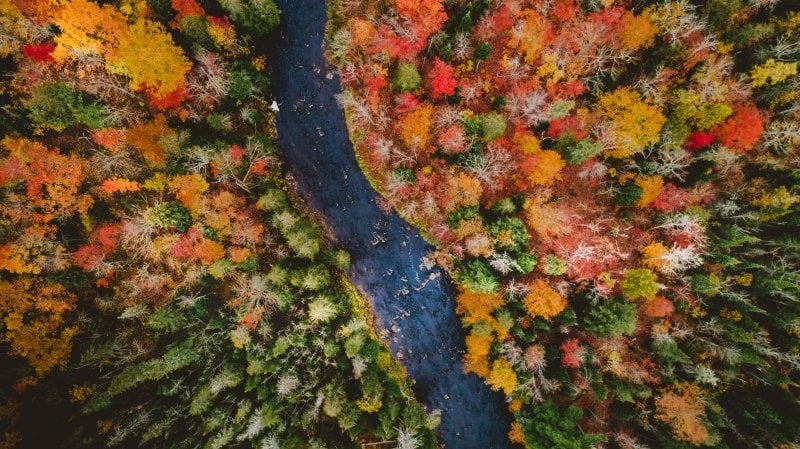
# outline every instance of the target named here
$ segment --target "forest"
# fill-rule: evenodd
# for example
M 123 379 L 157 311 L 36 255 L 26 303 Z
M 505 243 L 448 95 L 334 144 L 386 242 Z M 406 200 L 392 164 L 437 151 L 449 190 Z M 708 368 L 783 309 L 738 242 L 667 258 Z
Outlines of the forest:
M 453 301 L 463 333 L 457 359 L 506 409 L 511 423 L 489 447 L 454 446 L 445 438 L 448 420 L 428 402 L 424 379 L 415 379 L 372 310 L 378 307 L 360 285 L 349 247 L 331 237 L 325 214 L 311 209 L 292 177 L 321 177 L 326 171 L 287 175 L 275 117 L 300 104 L 275 103 L 273 53 L 287 44 L 281 26 L 292 0 L 44 0 L 0 0 L 0 366 L 0 449 L 26 448 L 491 449 L 794 449 L 800 447 L 800 5 L 793 0 L 330 0 L 324 49 L 337 74 L 319 75 L 341 86 L 338 98 L 357 164 L 380 198 L 377 206 L 419 230 L 432 249 L 425 258 L 455 284 Z

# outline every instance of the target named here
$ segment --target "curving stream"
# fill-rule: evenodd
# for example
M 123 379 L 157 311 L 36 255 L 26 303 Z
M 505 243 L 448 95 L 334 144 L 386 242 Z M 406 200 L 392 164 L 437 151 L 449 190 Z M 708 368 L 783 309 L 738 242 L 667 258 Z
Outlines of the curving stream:
M 430 410 L 442 410 L 442 422 L 438 430 L 440 441 L 445 447 L 455 449 L 503 449 L 509 446 L 506 434 L 510 420 L 500 394 L 492 392 L 477 376 L 463 374 L 461 359 L 464 349 L 464 334 L 454 310 L 454 287 L 447 275 L 437 268 L 427 269 L 423 264 L 423 256 L 432 250 L 415 229 L 393 213 L 385 215 L 376 204 L 378 196 L 360 171 L 349 140 L 344 115 L 334 97 L 341 91 L 338 74 L 327 64 L 323 47 L 327 17 L 325 0 L 277 0 L 282 13 L 281 25 L 274 35 L 275 45 L 270 62 L 273 83 L 280 109 L 277 118 L 278 142 L 288 174 L 293 177 L 300 195 L 314 212 L 320 215 L 334 243 L 350 251 L 353 263 L 347 274 L 351 281 L 370 299 L 378 328 L 385 330 L 392 352 L 404 364 L 415 383 L 415 392 Z

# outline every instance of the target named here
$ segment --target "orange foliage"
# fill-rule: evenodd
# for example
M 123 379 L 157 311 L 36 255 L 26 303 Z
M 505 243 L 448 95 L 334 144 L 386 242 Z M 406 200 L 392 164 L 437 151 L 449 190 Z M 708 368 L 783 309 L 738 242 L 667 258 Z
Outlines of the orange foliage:
M 414 111 L 407 114 L 400 119 L 399 128 L 400 126 L 400 135 L 403 141 L 410 147 L 425 148 L 428 142 L 431 120 L 433 112 L 433 106 L 429 104 L 424 104 Z
M 655 418 L 669 425 L 673 432 L 673 436 L 676 440 L 688 442 L 695 445 L 701 445 L 709 439 L 709 432 L 702 420 L 705 415 L 705 408 L 700 395 L 702 390 L 697 385 L 684 382 L 676 385 L 671 391 L 667 390 L 655 398 L 655 405 L 656 409 Z
M 145 159 L 156 167 L 165 167 L 166 157 L 165 139 L 170 139 L 175 137 L 175 132 L 168 126 L 164 115 L 157 114 L 152 122 L 136 124 L 127 131 L 125 137 L 128 143 L 140 152 Z
M 100 186 L 100 189 L 107 194 L 112 194 L 118 192 L 135 192 L 140 190 L 141 186 L 138 182 L 129 180 L 122 178 L 111 178 L 103 181 Z
M 457 305 L 456 309 L 458 313 L 464 315 L 463 319 L 466 323 L 473 324 L 483 321 L 490 321 L 492 313 L 498 308 L 504 304 L 504 300 L 501 294 L 491 294 L 477 293 L 462 288 L 456 299 Z
M 441 0 L 397 0 L 396 3 L 398 13 L 407 19 L 411 27 L 410 31 L 412 36 L 413 46 L 418 50 L 424 46 L 427 39 L 431 34 L 440 28 L 447 18 L 443 5 Z
M 530 291 L 523 300 L 524 307 L 531 317 L 541 317 L 545 319 L 549 319 L 556 316 L 567 306 L 567 302 L 558 292 L 553 289 L 545 279 L 538 278 L 534 280 L 530 285 Z
M 668 250 L 661 242 L 654 242 L 644 247 L 641 251 L 643 258 L 643 265 L 649 268 L 658 270 L 664 267 L 667 262 L 661 257 L 666 254 Z
M 71 349 L 72 339 L 77 332 L 77 327 L 63 327 L 64 314 L 74 309 L 77 301 L 75 296 L 67 291 L 59 284 L 50 284 L 43 281 L 24 277 L 12 282 L 0 282 L 0 318 L 3 322 L 0 340 L 9 344 L 11 354 L 25 358 L 39 378 L 56 367 L 62 368 L 66 366 Z
M 512 30 L 507 46 L 524 54 L 524 61 L 529 64 L 533 64 L 538 58 L 543 47 L 552 31 L 549 24 L 545 18 L 538 13 L 532 10 L 526 10 L 520 22 L 520 26 Z
M 79 157 L 68 155 L 61 155 L 58 151 L 49 149 L 39 143 L 23 139 L 7 139 L 2 140 L 2 144 L 10 153 L 7 158 L 0 160 L 0 185 L 5 185 L 17 181 L 24 181 L 27 200 L 23 206 L 28 210 L 36 221 L 45 223 L 57 217 L 67 217 L 75 213 L 85 213 L 92 204 L 91 196 L 79 194 L 79 189 L 84 177 L 83 162 Z
M 193 174 L 179 175 L 174 177 L 169 183 L 169 189 L 174 193 L 176 197 L 190 212 L 195 218 L 204 208 L 202 194 L 209 190 L 209 184 L 201 174 L 191 173 Z
M 221 259 L 225 256 L 225 250 L 224 246 L 217 242 L 203 238 L 193 247 L 194 257 L 204 264 L 209 265 Z
M 759 111 L 754 105 L 746 104 L 740 104 L 733 107 L 734 112 L 725 122 L 711 129 L 710 132 L 725 146 L 737 152 L 745 152 L 754 148 L 764 130 L 764 118 Z
M 123 146 L 125 142 L 126 131 L 122 129 L 105 128 L 92 132 L 92 140 L 112 153 L 118 152 Z
M 646 48 L 653 45 L 655 36 L 659 29 L 649 20 L 649 16 L 646 12 L 638 16 L 629 11 L 621 18 L 621 31 L 619 35 L 621 48 L 631 51 L 636 51 L 642 48 Z
M 539 150 L 524 158 L 520 165 L 520 170 L 527 178 L 530 183 L 536 185 L 549 185 L 561 178 L 560 172 L 566 164 L 557 152 L 550 150 Z
M 641 310 L 644 315 L 653 318 L 662 318 L 671 315 L 674 311 L 674 306 L 672 302 L 661 296 L 656 296 L 646 301 Z
M 479 180 L 463 172 L 459 172 L 456 176 L 448 178 L 447 182 L 449 203 L 447 209 L 452 210 L 462 206 L 470 206 L 478 204 L 483 190 Z
M 479 335 L 472 331 L 466 338 L 466 352 L 464 362 L 464 370 L 467 372 L 472 372 L 484 378 L 488 377 L 490 372 L 489 366 L 487 358 L 491 347 L 492 342 L 491 337 Z

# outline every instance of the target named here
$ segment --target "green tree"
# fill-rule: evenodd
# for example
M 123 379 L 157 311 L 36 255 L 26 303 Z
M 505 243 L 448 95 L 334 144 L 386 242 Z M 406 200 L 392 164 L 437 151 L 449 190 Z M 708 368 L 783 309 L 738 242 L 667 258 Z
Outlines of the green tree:
M 25 106 L 29 109 L 29 116 L 33 123 L 57 131 L 62 131 L 71 125 L 82 124 L 92 129 L 98 129 L 108 126 L 109 120 L 105 107 L 90 100 L 88 96 L 62 83 L 44 83 L 33 90 L 30 99 L 25 102 Z

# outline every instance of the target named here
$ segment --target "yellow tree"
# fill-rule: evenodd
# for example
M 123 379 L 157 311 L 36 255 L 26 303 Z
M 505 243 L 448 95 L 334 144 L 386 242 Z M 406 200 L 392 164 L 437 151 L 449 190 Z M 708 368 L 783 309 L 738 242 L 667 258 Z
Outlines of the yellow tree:
M 656 143 L 659 139 L 659 134 L 666 120 L 660 108 L 640 96 L 640 94 L 626 87 L 621 87 L 612 92 L 603 94 L 597 102 L 596 109 L 603 120 L 607 121 L 608 125 L 607 132 L 611 148 L 605 153 L 609 156 L 617 158 L 624 158 L 642 150 L 647 146 Z

